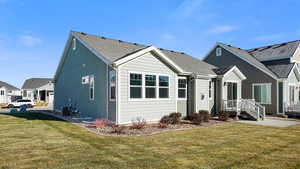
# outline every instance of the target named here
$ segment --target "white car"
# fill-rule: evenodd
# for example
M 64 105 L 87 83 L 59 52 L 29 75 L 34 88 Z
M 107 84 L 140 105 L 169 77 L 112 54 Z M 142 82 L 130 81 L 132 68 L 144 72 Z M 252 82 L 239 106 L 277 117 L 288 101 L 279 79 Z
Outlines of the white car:
M 26 105 L 30 108 L 34 107 L 36 105 L 34 101 L 30 100 L 22 99 L 18 99 L 20 100 L 17 100 L 13 102 L 9 103 L 7 107 L 10 108 L 20 107 L 22 105 Z

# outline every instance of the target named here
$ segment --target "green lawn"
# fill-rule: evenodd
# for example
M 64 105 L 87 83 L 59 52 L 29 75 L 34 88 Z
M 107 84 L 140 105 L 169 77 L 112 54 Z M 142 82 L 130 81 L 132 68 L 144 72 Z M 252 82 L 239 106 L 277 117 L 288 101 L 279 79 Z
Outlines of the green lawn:
M 81 168 L 186 168 L 214 168 L 223 169 L 236 168 L 240 169 L 247 168 L 264 168 L 277 169 L 300 168 L 300 125 L 283 128 L 276 128 L 235 123 L 225 123 L 209 128 L 203 128 L 181 131 L 174 131 L 150 136 L 134 137 L 109 137 L 92 134 L 81 128 L 64 121 L 60 121 L 52 117 L 33 113 L 23 114 L 20 113 L 16 114 L 0 114 L 0 169 L 9 168 L 42 168 L 46 169 L 55 168 L 68 168 L 72 169 Z

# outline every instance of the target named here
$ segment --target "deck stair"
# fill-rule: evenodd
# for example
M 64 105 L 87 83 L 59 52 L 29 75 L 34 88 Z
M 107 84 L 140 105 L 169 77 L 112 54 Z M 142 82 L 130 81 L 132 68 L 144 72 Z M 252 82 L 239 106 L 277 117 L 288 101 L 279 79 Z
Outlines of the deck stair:
M 241 115 L 241 111 L 243 113 L 245 113 L 251 117 L 253 119 L 258 121 L 260 120 L 264 120 L 265 118 L 265 107 L 259 104 L 253 100 L 251 99 L 240 99 L 238 100 L 224 100 L 223 103 L 223 110 L 227 111 L 236 112 L 238 116 Z

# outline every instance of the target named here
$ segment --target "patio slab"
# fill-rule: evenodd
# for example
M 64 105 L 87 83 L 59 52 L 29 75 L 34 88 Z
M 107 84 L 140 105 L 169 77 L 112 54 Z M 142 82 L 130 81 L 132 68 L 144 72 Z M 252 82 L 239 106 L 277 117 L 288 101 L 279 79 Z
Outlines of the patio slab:
M 268 126 L 277 127 L 286 127 L 294 125 L 300 124 L 300 121 L 294 120 L 284 120 L 266 119 L 263 121 L 257 121 L 243 120 L 237 121 L 241 123 L 242 123 L 258 125 Z

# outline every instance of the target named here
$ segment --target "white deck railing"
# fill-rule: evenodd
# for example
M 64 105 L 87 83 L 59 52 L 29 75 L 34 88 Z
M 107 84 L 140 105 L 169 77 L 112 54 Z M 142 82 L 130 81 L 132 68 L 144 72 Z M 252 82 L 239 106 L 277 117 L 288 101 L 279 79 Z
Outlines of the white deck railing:
M 284 113 L 287 112 L 294 112 L 292 113 L 299 112 L 300 114 L 300 102 L 287 102 L 285 103 L 284 104 Z

